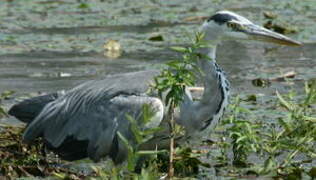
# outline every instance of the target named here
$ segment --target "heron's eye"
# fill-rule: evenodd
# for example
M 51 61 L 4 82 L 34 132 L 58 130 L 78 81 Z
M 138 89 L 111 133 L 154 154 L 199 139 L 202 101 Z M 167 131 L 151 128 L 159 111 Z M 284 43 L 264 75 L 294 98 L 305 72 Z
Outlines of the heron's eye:
M 237 23 L 231 22 L 227 22 L 227 27 L 232 28 L 234 30 L 239 30 L 243 28 L 242 25 L 241 25 Z

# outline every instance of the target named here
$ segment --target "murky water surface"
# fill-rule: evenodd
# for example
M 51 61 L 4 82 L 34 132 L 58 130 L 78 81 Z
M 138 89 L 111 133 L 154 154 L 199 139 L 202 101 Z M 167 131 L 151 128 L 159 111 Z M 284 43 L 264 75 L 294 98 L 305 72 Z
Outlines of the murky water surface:
M 101 78 L 109 74 L 113 74 L 155 68 L 159 68 L 159 64 L 177 57 L 175 53 L 167 49 L 159 51 L 149 51 L 130 53 L 123 53 L 121 57 L 116 59 L 105 58 L 101 53 L 89 53 L 71 52 L 67 53 L 51 52 L 32 52 L 28 53 L 4 55 L 0 56 L 0 91 L 13 90 L 18 93 L 43 92 L 49 92 L 64 89 L 68 89 L 82 82 L 92 79 Z M 277 82 L 272 82 L 272 86 L 264 88 L 258 87 L 252 85 L 252 80 L 258 78 L 271 78 L 279 76 L 289 71 L 294 71 L 298 74 L 295 78 L 295 82 L 299 83 L 315 77 L 316 71 L 315 69 L 316 61 L 315 62 L 316 52 L 311 50 L 316 48 L 316 44 L 308 44 L 300 48 L 277 47 L 259 44 L 245 44 L 237 42 L 227 42 L 222 44 L 219 48 L 217 61 L 224 69 L 227 73 L 235 91 L 244 91 L 253 93 L 258 92 L 267 92 L 271 91 L 276 87 L 282 87 L 287 83 Z

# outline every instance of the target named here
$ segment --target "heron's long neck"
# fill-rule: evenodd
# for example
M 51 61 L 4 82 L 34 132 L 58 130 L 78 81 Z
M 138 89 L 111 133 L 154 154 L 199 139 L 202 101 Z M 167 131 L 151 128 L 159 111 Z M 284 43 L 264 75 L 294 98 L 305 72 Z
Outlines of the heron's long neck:
M 213 100 L 214 94 L 218 89 L 219 84 L 218 83 L 217 71 L 218 66 L 215 59 L 216 57 L 216 46 L 211 47 L 213 48 L 204 48 L 200 50 L 200 53 L 209 57 L 211 59 L 199 59 L 197 63 L 198 67 L 200 68 L 201 72 L 198 77 L 200 77 L 204 86 L 204 92 L 202 97 L 198 104 L 203 107 L 209 108 L 209 106 L 214 104 Z
M 211 48 L 206 48 L 200 49 L 200 53 L 208 56 L 211 60 L 206 59 L 202 59 L 198 60 L 197 64 L 201 71 L 198 75 L 201 79 L 203 83 L 204 87 L 204 91 L 202 96 L 199 101 L 193 101 L 188 92 L 184 99 L 183 103 L 180 107 L 180 113 L 181 115 L 180 124 L 184 125 L 189 131 L 193 132 L 200 131 L 204 129 L 209 126 L 212 121 L 217 122 L 212 124 L 216 124 L 219 119 L 222 114 L 223 110 L 227 103 L 228 89 L 228 84 L 224 75 L 221 70 L 216 63 L 215 59 L 216 53 L 216 46 L 212 46 Z
M 198 63 L 198 65 L 201 71 L 200 77 L 203 83 L 204 87 L 204 92 L 201 99 L 196 103 L 197 117 L 199 119 L 211 119 L 212 117 L 219 107 L 222 99 L 222 83 L 220 77 L 222 74 L 220 69 L 216 63 L 215 59 L 216 53 L 216 46 L 214 46 L 214 47 L 206 49 L 202 49 L 200 53 L 204 53 L 212 60 L 204 59 L 200 59 Z

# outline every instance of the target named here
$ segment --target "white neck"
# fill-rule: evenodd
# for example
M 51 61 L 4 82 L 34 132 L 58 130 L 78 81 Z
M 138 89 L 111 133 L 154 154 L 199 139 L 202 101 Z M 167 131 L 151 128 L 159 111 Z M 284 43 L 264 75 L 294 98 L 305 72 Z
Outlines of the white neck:
M 200 101 L 193 101 L 189 92 L 186 93 L 183 103 L 180 106 L 180 117 L 177 122 L 182 125 L 186 128 L 188 133 L 191 134 L 200 131 L 210 124 L 209 123 L 218 112 L 223 102 L 223 96 L 221 84 L 222 79 L 219 76 L 219 70 L 216 63 L 215 59 L 216 55 L 216 45 L 214 45 L 209 48 L 203 48 L 199 51 L 202 55 L 206 55 L 212 60 L 206 59 L 198 59 L 197 65 L 202 72 L 196 75 L 202 80 L 204 87 L 204 92 Z
M 216 61 L 216 53 L 217 45 L 211 45 L 207 48 L 202 48 L 200 49 L 200 53 L 204 55 L 205 55 L 209 56 L 207 57 L 214 61 Z

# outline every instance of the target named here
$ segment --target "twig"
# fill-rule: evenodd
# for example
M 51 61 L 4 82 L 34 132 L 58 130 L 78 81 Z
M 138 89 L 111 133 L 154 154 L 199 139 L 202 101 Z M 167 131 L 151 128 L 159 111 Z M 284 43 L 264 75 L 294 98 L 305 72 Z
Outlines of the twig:
M 200 91 L 200 92 L 204 91 L 204 87 L 188 87 L 186 88 L 190 91 Z
M 169 121 L 170 125 L 170 148 L 169 161 L 168 178 L 171 179 L 174 177 L 174 168 L 173 164 L 174 158 L 174 128 L 175 124 L 174 119 L 174 110 L 173 103 L 171 103 L 171 108 L 169 112 L 170 112 L 170 123 Z

